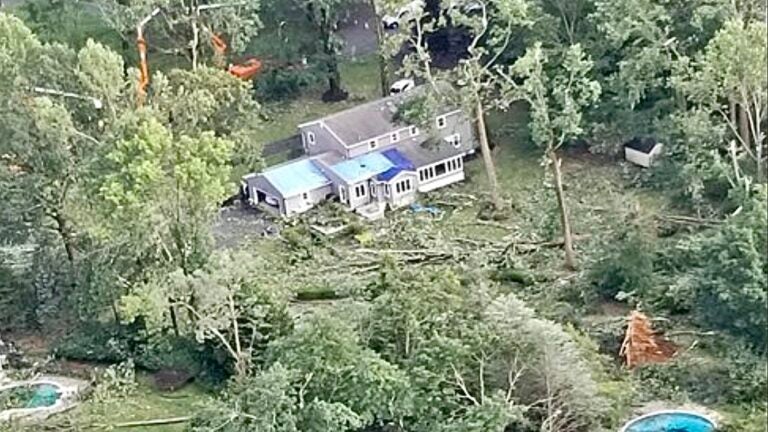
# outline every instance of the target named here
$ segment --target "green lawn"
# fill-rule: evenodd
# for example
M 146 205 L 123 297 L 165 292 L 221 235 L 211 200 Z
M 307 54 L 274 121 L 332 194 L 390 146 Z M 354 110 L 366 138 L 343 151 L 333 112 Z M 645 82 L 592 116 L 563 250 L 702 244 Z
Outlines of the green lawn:
M 341 65 L 342 83 L 350 94 L 349 100 L 333 103 L 323 103 L 320 98 L 323 88 L 313 89 L 297 99 L 285 102 L 265 103 L 263 107 L 269 120 L 264 122 L 258 144 L 265 144 L 291 136 L 297 132 L 297 125 L 352 107 L 366 101 L 374 99 L 380 96 L 378 73 L 378 68 L 375 55 L 354 60 L 345 60 Z M 265 161 L 267 166 L 286 161 L 287 154 L 278 154 Z
M 137 390 L 128 396 L 101 401 L 91 397 L 73 410 L 65 414 L 53 417 L 46 426 L 55 430 L 75 426 L 74 430 L 91 431 L 112 430 L 117 424 L 130 422 L 191 416 L 196 413 L 201 403 L 209 397 L 200 388 L 193 384 L 189 385 L 178 391 L 166 393 L 160 393 L 151 388 L 147 376 L 140 376 L 138 380 L 139 385 Z M 117 429 L 137 432 L 171 432 L 184 430 L 185 423 L 171 425 L 132 427 L 128 429 Z

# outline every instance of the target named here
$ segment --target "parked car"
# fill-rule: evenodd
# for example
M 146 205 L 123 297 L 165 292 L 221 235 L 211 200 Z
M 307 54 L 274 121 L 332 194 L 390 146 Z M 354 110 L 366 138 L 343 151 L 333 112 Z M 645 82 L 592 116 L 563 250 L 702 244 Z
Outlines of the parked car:
M 415 87 L 415 83 L 413 79 L 400 79 L 392 84 L 389 91 L 390 96 L 392 96 L 403 93 L 412 89 Z
M 478 0 L 449 0 L 449 3 L 446 9 L 448 12 L 452 12 L 454 10 L 459 10 L 462 14 L 470 15 L 482 12 L 484 7 L 483 3 Z
M 399 28 L 402 24 L 413 21 L 415 17 L 419 15 L 423 11 L 425 4 L 423 0 L 414 0 L 399 8 L 393 15 L 387 14 L 382 19 L 382 24 L 385 29 L 393 30 Z

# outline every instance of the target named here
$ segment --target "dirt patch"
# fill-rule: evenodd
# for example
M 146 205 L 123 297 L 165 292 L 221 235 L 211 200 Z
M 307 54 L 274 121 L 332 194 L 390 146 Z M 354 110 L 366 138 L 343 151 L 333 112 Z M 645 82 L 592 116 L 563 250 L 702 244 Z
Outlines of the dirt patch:
M 262 211 L 248 207 L 239 203 L 221 209 L 213 227 L 213 232 L 215 243 L 217 249 L 234 249 L 260 238 L 264 236 L 265 232 L 274 232 L 278 224 L 271 215 L 267 214 Z

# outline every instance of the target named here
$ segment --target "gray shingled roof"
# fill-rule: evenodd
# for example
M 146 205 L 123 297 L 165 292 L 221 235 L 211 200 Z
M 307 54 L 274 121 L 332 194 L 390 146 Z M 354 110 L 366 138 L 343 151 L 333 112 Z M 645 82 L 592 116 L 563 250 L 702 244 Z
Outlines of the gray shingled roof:
M 398 151 L 404 155 L 409 160 L 418 168 L 455 156 L 465 153 L 475 146 L 465 144 L 458 148 L 455 148 L 451 145 L 446 144 L 443 140 L 430 139 L 419 144 L 411 144 L 396 147 Z
M 352 145 L 370 139 L 386 134 L 398 128 L 394 118 L 399 105 L 403 102 L 405 94 L 392 97 L 388 97 L 360 105 L 331 115 L 320 120 L 348 145 Z M 399 127 L 406 127 L 404 123 Z

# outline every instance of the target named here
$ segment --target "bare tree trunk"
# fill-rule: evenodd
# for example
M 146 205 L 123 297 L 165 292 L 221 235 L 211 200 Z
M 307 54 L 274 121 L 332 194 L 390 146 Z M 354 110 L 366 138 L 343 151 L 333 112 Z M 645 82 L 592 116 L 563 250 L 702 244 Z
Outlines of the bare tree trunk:
M 177 317 L 175 308 L 172 304 L 170 307 L 169 305 L 169 310 L 172 327 L 175 336 L 178 337 L 180 336 Z
M 484 108 L 481 101 L 478 101 L 476 105 L 477 126 L 481 150 L 486 171 L 488 178 L 492 204 L 497 209 L 501 209 L 501 199 L 499 193 L 498 181 L 488 139 L 484 114 Z
M 738 105 L 739 113 L 738 117 L 739 123 L 739 134 L 742 140 L 744 147 L 748 149 L 751 147 L 751 135 L 750 131 L 749 118 L 746 112 L 747 107 L 743 105 Z
M 737 114 L 738 110 L 737 105 L 735 98 L 731 97 L 729 99 L 729 115 L 731 124 L 735 126 L 737 123 Z
M 576 265 L 575 254 L 573 246 L 573 238 L 571 230 L 569 217 L 564 194 L 562 181 L 561 164 L 562 160 L 558 158 L 555 152 L 551 150 L 547 153 L 553 170 L 556 194 L 560 215 L 563 238 L 563 246 L 565 254 L 565 266 L 570 270 L 576 270 Z
M 380 78 L 380 87 L 382 97 L 388 96 L 388 91 L 389 83 L 387 71 L 387 64 L 388 60 L 386 56 L 383 54 L 381 45 L 383 38 L 383 31 L 378 9 L 376 5 L 376 0 L 369 0 L 369 5 L 373 12 L 375 30 L 377 46 L 377 55 Z
M 69 225 L 66 219 L 57 211 L 53 216 L 56 223 L 56 229 L 62 241 L 70 265 L 74 266 L 75 262 L 75 250 Z

